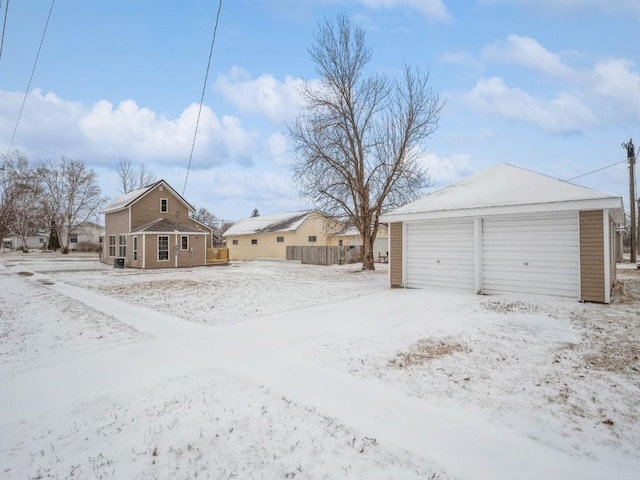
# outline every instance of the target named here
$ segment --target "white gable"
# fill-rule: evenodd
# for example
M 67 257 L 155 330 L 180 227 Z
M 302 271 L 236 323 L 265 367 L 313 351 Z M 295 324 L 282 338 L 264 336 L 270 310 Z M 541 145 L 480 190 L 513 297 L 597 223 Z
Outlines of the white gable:
M 541 174 L 507 164 L 498 164 L 492 167 L 477 173 L 384 215 L 383 221 L 394 221 L 400 217 L 411 217 L 421 214 L 433 214 L 430 216 L 443 216 L 455 213 L 455 216 L 474 215 L 480 210 L 501 208 L 502 212 L 509 211 L 542 211 L 587 208 L 603 208 L 620 209 L 618 216 L 622 216 L 622 198 L 610 195 Z

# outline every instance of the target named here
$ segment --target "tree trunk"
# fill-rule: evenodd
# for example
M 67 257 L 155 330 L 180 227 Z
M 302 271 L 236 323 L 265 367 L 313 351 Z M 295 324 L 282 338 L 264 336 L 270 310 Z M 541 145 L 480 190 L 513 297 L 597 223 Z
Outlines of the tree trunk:
M 363 270 L 375 270 L 374 260 L 373 253 L 373 245 L 374 239 L 371 234 L 370 230 L 365 228 L 363 235 Z

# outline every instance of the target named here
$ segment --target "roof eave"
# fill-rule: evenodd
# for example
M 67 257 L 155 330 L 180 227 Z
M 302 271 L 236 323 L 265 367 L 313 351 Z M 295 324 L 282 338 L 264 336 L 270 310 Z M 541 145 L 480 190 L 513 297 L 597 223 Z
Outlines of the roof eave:
M 621 197 L 605 197 L 597 199 L 575 200 L 570 201 L 514 205 L 493 206 L 489 207 L 471 208 L 405 213 L 395 213 L 391 212 L 380 217 L 380 223 L 390 223 L 417 220 L 425 220 L 449 218 L 480 217 L 508 214 L 538 213 L 573 210 L 588 210 L 609 209 L 616 223 L 622 223 L 624 218 L 624 211 Z

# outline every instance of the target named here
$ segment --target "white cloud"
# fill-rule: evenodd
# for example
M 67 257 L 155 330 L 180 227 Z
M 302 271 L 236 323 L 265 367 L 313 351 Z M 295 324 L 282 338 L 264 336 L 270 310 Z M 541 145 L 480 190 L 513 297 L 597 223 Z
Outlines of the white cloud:
M 494 43 L 484 48 L 483 55 L 485 59 L 520 65 L 536 70 L 548 75 L 562 78 L 566 80 L 576 80 L 580 74 L 564 64 L 560 56 L 547 50 L 533 38 L 512 34 L 507 37 L 507 40 Z
M 357 0 L 362 4 L 369 7 L 390 9 L 402 7 L 412 8 L 429 18 L 432 18 L 442 22 L 448 22 L 452 20 L 451 14 L 448 11 L 442 0 Z
M 120 159 L 127 158 L 134 162 L 143 162 L 149 171 L 181 191 L 184 183 L 198 109 L 198 104 L 189 105 L 177 118 L 167 118 L 128 99 L 116 105 L 103 100 L 89 106 L 67 101 L 52 93 L 45 93 L 37 90 L 29 94 L 13 148 L 21 148 L 30 159 L 55 158 L 64 155 L 83 159 L 89 167 L 96 170 L 103 193 L 112 198 L 119 194 L 117 178 L 114 170 Z M 222 218 L 238 218 L 257 206 L 262 213 L 303 209 L 286 167 L 288 162 L 286 137 L 280 132 L 267 132 L 262 135 L 246 129 L 237 117 L 228 115 L 218 116 L 206 105 L 202 111 L 195 150 L 187 185 L 186 198 L 196 206 L 205 206 Z M 18 93 L 0 91 L 0 151 L 6 151 L 23 95 Z
M 471 156 L 464 153 L 457 153 L 447 157 L 442 157 L 434 153 L 428 153 L 423 156 L 422 162 L 428 169 L 432 180 L 435 186 L 445 185 L 456 181 L 472 172 L 471 161 Z
M 633 62 L 623 59 L 610 58 L 596 64 L 592 71 L 587 89 L 597 100 L 601 109 L 607 111 L 610 117 L 616 116 L 621 122 L 630 121 L 634 113 L 638 89 L 640 85 L 640 72 L 632 72 Z
M 240 67 L 234 66 L 228 74 L 219 76 L 213 87 L 222 94 L 225 98 L 242 112 L 257 115 L 263 115 L 275 124 L 280 124 L 285 121 L 294 118 L 297 113 L 298 99 L 298 91 L 304 80 L 288 76 L 283 81 L 279 81 L 270 74 L 265 74 L 253 79 L 248 72 Z
M 566 93 L 561 93 L 551 100 L 543 100 L 532 96 L 520 89 L 508 87 L 501 78 L 494 77 L 480 79 L 472 90 L 466 94 L 466 99 L 473 108 L 481 112 L 496 114 L 509 119 L 532 123 L 551 133 L 561 134 L 578 133 L 595 125 L 597 121 L 590 109 L 577 98 Z
M 90 107 L 61 99 L 53 93 L 44 93 L 35 89 L 28 97 L 13 147 L 22 149 L 32 158 L 44 158 L 65 155 L 80 157 L 97 164 L 113 162 L 124 157 L 137 161 L 151 161 L 159 163 L 169 163 L 180 161 L 187 163 L 192 143 L 199 105 L 193 104 L 186 108 L 178 118 L 172 119 L 159 115 L 150 109 L 138 106 L 133 100 L 126 100 L 115 106 L 106 100 L 99 101 Z M 250 164 L 258 140 L 254 133 L 244 128 L 237 117 L 223 116 L 221 121 L 209 107 L 204 106 L 201 115 L 193 162 L 195 166 L 229 163 Z M 14 126 L 21 99 L 21 94 L 0 91 L 0 138 L 4 139 L 6 149 Z
M 273 159 L 274 163 L 279 166 L 286 166 L 289 164 L 288 147 L 287 138 L 280 132 L 276 132 L 270 135 L 266 141 L 266 157 Z
M 193 203 L 201 204 L 217 215 L 220 219 L 229 220 L 237 220 L 243 217 L 248 217 L 253 209 L 257 207 L 262 214 L 272 214 L 303 209 L 308 206 L 301 202 L 287 172 L 282 170 L 263 167 L 241 168 L 237 166 L 220 166 L 198 171 L 197 175 L 192 175 L 189 180 L 187 191 L 189 198 L 197 199 Z

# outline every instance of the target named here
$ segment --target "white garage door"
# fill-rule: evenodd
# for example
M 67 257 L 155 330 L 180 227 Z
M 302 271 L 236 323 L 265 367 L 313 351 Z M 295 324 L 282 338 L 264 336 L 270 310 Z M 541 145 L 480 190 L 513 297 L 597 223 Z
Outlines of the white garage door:
M 474 287 L 474 266 L 473 219 L 461 219 L 459 220 L 434 221 L 406 224 L 405 238 L 406 268 L 406 286 L 410 288 L 437 287 L 456 288 L 472 291 Z
M 578 298 L 579 228 L 578 216 L 575 212 L 518 216 L 492 217 L 483 219 L 483 290 L 485 294 L 512 293 L 526 293 Z

